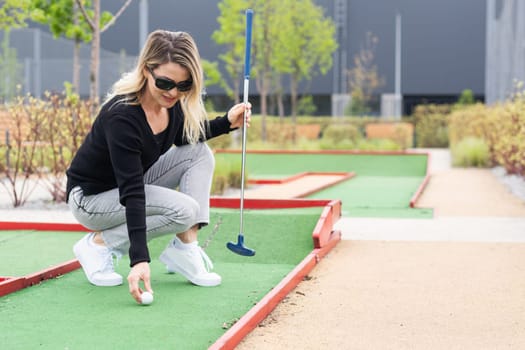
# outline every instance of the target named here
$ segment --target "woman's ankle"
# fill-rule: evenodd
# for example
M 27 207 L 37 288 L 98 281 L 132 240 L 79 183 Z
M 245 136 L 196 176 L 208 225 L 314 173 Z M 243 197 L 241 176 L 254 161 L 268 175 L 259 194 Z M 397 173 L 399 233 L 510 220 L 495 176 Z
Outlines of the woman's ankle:
M 105 246 L 107 246 L 106 245 L 102 237 L 102 236 L 101 232 L 94 232 L 93 241 L 96 245 Z

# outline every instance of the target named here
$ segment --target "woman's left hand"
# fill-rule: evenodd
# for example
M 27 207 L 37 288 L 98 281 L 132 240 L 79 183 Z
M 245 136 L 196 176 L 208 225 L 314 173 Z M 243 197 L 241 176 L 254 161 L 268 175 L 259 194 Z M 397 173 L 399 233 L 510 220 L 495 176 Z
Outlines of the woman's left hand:
M 140 288 L 140 281 L 143 281 L 145 290 L 153 294 L 150 281 L 150 268 L 148 262 L 139 262 L 132 267 L 127 278 L 129 286 L 129 291 L 132 297 L 140 304 L 142 303 L 141 294 L 145 291 Z
M 249 124 L 251 115 L 251 105 L 248 101 L 248 103 L 240 103 L 233 106 L 228 112 L 227 117 L 231 124 L 231 128 L 241 128 L 243 125 L 243 119 L 245 108 L 246 110 L 246 124 L 249 128 Z

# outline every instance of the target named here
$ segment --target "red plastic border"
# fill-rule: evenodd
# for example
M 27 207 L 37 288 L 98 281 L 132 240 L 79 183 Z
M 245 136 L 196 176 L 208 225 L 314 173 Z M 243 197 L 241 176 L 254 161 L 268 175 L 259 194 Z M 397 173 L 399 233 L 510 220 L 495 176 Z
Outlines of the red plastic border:
M 344 178 L 335 182 L 330 184 L 330 186 L 345 180 L 353 176 L 355 176 L 355 172 L 302 172 L 285 178 L 279 179 L 254 179 L 248 180 L 248 183 L 263 185 L 266 184 L 283 184 L 298 180 L 304 177 L 313 175 L 332 176 L 330 175 L 340 176 L 344 176 Z
M 318 207 L 327 205 L 331 200 L 296 199 L 295 199 L 244 199 L 244 209 L 276 209 L 297 208 Z M 240 198 L 235 198 L 213 197 L 210 200 L 211 207 L 235 209 L 240 207 Z
M 19 290 L 39 283 L 47 279 L 54 278 L 77 269 L 81 266 L 76 259 L 74 259 L 69 261 L 56 265 L 32 274 L 22 277 L 4 277 L 0 278 L 0 297 Z
M 0 230 L 28 230 L 51 231 L 90 231 L 82 225 L 75 223 L 55 223 L 33 222 L 20 222 L 0 221 Z
M 419 154 L 423 154 L 427 156 L 427 164 L 425 173 L 425 177 L 424 179 L 416 191 L 411 198 L 409 204 L 411 208 L 414 208 L 422 193 L 429 181 L 431 176 L 430 171 L 431 155 L 428 151 L 424 153 L 416 153 Z
M 249 333 L 263 320 L 267 317 L 284 298 L 288 294 L 308 275 L 324 256 L 340 241 L 341 237 L 340 231 L 334 231 L 328 245 L 319 249 L 315 249 L 305 257 L 301 263 L 293 270 L 273 289 L 213 344 L 207 350 L 225 350 L 234 349 L 242 340 Z

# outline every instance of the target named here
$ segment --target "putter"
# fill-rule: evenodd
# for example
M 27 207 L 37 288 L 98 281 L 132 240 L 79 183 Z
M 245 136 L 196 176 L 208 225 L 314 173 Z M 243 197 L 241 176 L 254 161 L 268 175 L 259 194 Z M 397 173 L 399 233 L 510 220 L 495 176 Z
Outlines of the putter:
M 245 109 L 243 118 L 242 141 L 241 179 L 240 206 L 240 232 L 238 235 L 237 243 L 231 242 L 227 242 L 227 248 L 237 254 L 244 256 L 255 256 L 255 250 L 249 248 L 244 245 L 244 222 L 243 218 L 244 210 L 244 195 L 245 173 L 246 143 L 246 111 Z M 243 103 L 248 104 L 249 77 L 250 73 L 250 58 L 251 38 L 252 24 L 253 10 L 249 8 L 246 12 L 245 53 L 244 82 Z

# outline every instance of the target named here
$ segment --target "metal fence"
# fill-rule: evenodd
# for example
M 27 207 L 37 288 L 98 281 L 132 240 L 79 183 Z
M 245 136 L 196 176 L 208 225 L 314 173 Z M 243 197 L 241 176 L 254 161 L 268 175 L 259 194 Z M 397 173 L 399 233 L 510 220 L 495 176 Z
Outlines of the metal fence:
M 4 44 L 0 47 L 2 71 L 3 75 L 2 90 L 3 98 L 11 94 L 18 84 L 23 92 L 39 97 L 46 91 L 59 92 L 64 91 L 64 82 L 73 82 L 73 55 L 74 45 L 73 41 L 64 39 L 56 39 L 51 35 L 39 29 L 25 29 L 10 30 L 8 44 L 13 56 L 10 63 L 5 54 L 5 32 L 0 33 L 0 42 Z M 102 49 L 100 53 L 99 90 L 102 98 L 110 87 L 123 73 L 132 69 L 136 61 L 137 57 L 112 52 Z M 89 96 L 90 78 L 90 53 L 91 49 L 88 44 L 81 44 L 80 49 L 80 81 L 79 92 L 81 96 Z

